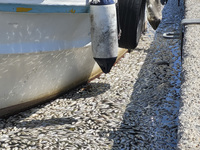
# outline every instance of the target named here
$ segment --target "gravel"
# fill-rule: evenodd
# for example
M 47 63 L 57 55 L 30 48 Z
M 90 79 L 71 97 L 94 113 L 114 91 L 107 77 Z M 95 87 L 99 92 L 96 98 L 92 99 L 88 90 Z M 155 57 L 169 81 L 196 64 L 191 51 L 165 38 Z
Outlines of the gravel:
M 162 35 L 165 32 L 180 31 L 180 22 L 184 14 L 183 3 L 181 3 L 181 7 L 177 6 L 177 0 L 169 0 L 167 5 L 163 8 L 163 19 L 158 29 L 155 32 L 149 25 L 146 34 L 142 36 L 141 40 L 137 48 L 130 53 L 127 53 L 113 68 L 109 74 L 103 74 L 89 83 L 78 87 L 59 98 L 47 103 L 10 117 L 7 119 L 0 120 L 0 149 L 57 149 L 76 150 L 74 149 L 95 150 L 106 150 L 110 149 L 115 150 L 132 150 L 136 149 L 147 150 L 151 149 L 158 150 L 172 150 L 177 148 L 177 143 L 178 117 L 180 106 L 181 67 L 180 46 L 180 39 L 164 39 Z

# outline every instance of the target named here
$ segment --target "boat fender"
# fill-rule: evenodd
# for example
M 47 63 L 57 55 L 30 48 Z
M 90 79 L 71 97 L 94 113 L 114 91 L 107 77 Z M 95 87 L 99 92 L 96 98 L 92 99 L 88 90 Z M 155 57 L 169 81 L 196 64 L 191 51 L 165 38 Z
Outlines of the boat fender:
M 91 31 L 91 37 L 92 47 L 93 57 L 104 73 L 108 73 L 111 69 L 115 62 L 118 55 L 118 42 L 117 23 L 117 19 L 115 2 L 112 0 L 102 0 L 98 1 L 92 1 L 90 4 L 90 11 Z
M 160 0 L 148 0 L 146 1 L 147 5 L 147 18 L 149 23 L 155 31 L 157 29 L 162 19 L 161 3 Z

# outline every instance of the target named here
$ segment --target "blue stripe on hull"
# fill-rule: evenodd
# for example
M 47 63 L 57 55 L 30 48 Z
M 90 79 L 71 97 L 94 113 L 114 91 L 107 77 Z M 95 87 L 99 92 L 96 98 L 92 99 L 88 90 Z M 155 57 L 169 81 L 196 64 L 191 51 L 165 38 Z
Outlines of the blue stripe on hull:
M 33 5 L 17 4 L 0 4 L 0 12 L 18 12 L 35 13 L 89 13 L 89 5 L 87 6 L 83 6 L 61 5 Z

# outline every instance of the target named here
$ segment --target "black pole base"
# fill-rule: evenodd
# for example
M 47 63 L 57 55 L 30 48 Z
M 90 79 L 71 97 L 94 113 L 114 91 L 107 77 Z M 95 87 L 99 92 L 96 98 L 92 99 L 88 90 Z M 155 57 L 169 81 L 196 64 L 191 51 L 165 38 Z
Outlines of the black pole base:
M 105 73 L 109 73 L 117 58 L 118 57 L 113 57 L 115 58 L 94 58 L 94 59 L 100 67 L 103 72 Z

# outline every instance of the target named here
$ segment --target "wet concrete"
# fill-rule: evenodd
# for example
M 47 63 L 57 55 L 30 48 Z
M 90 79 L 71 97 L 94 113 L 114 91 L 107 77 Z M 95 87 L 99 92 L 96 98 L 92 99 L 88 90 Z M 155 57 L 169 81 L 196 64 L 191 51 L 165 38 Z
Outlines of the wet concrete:
M 177 141 L 178 122 L 178 118 L 180 106 L 181 67 L 181 53 L 180 49 L 181 45 L 180 39 L 164 39 L 162 35 L 166 32 L 181 32 L 181 23 L 184 13 L 183 1 L 180 7 L 178 7 L 178 1 L 174 0 L 169 0 L 167 5 L 163 8 L 163 20 L 154 34 L 153 40 L 149 48 L 145 51 L 147 54 L 138 76 L 137 80 L 133 87 L 133 91 L 130 99 L 130 103 L 126 106 L 126 110 L 123 116 L 123 121 L 120 127 L 117 131 L 111 133 L 111 137 L 114 141 L 113 150 L 121 149 L 126 150 L 130 149 L 132 150 L 136 149 L 147 150 L 147 149 L 154 150 L 173 150 L 177 149 L 178 139 Z M 148 38 L 145 36 L 152 36 L 151 32 L 155 32 L 149 29 L 143 38 Z M 139 45 L 136 50 L 140 51 L 144 45 Z M 120 143 L 122 138 L 124 142 Z M 141 42 L 140 44 L 145 44 Z

